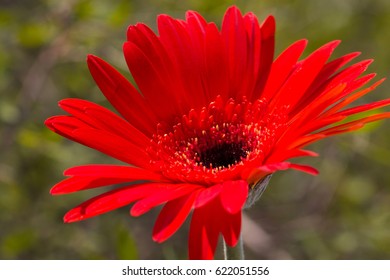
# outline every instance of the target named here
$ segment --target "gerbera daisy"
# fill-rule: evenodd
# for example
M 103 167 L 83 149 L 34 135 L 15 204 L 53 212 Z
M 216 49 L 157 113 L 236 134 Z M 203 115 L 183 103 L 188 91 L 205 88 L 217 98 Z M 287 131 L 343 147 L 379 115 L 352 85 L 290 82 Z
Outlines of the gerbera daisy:
M 304 39 L 291 45 L 274 60 L 275 19 L 269 15 L 261 25 L 253 13 L 242 15 L 235 6 L 227 10 L 220 30 L 214 22 L 208 22 L 196 12 L 188 11 L 185 20 L 174 19 L 166 15 L 158 16 L 158 36 L 146 24 L 139 23 L 129 27 L 123 49 L 126 61 L 138 89 L 104 60 L 92 55 L 87 58 L 89 70 L 98 86 L 118 112 L 120 116 L 99 105 L 81 99 L 67 99 L 60 101 L 59 106 L 71 115 L 50 117 L 45 124 L 56 133 L 106 154 L 125 163 L 121 165 L 87 165 L 70 168 L 63 173 L 70 177 L 52 187 L 51 194 L 63 194 L 122 183 L 117 187 L 91 199 L 70 210 L 64 217 L 65 223 L 80 221 L 134 203 L 129 214 L 138 217 L 154 207 L 164 204 L 153 229 L 153 241 L 163 242 L 174 234 L 192 212 L 189 236 L 189 259 L 213 259 L 220 233 L 228 246 L 235 246 L 240 236 L 242 209 L 253 203 L 265 188 L 272 174 L 279 170 L 294 169 L 317 175 L 315 168 L 291 163 L 288 159 L 305 156 L 317 156 L 314 152 L 302 149 L 307 145 L 329 136 L 359 129 L 367 123 L 390 117 L 390 113 L 373 114 L 358 118 L 355 114 L 382 107 L 390 103 L 388 99 L 354 107 L 348 106 L 378 86 L 384 79 L 358 90 L 374 78 L 375 74 L 361 75 L 373 60 L 361 61 L 339 70 L 360 54 L 355 52 L 327 62 L 340 41 L 334 41 L 324 45 L 303 59 L 299 59 L 307 43 Z M 345 119 L 354 115 L 353 121 Z

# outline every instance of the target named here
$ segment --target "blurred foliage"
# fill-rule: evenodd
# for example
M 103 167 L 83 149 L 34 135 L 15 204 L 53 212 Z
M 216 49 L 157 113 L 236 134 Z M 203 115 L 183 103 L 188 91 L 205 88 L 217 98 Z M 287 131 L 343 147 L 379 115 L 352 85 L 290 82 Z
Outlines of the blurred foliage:
M 125 208 L 76 224 L 62 224 L 62 216 L 68 209 L 99 192 L 91 191 L 58 197 L 49 196 L 49 188 L 63 178 L 62 170 L 78 164 L 114 162 L 97 152 L 59 137 L 44 127 L 43 122 L 47 117 L 61 113 L 56 102 L 67 97 L 79 97 L 110 107 L 91 79 L 84 60 L 88 53 L 99 55 L 122 71 L 126 69 L 121 50 L 127 26 L 142 21 L 155 28 L 155 15 L 164 13 L 183 18 L 185 10 L 198 10 L 208 19 L 220 24 L 223 13 L 228 6 L 235 4 L 244 12 L 253 11 L 261 20 L 270 13 L 275 15 L 277 22 L 277 49 L 278 53 L 294 41 L 303 38 L 309 39 L 308 52 L 331 40 L 338 39 L 344 41 L 336 51 L 335 56 L 355 51 L 363 51 L 362 58 L 373 57 L 377 61 L 369 68 L 381 77 L 389 76 L 390 54 L 390 0 L 344 0 L 314 1 L 295 0 L 255 1 L 162 0 L 156 1 L 134 0 L 105 1 L 101 0 L 67 0 L 63 1 L 45 0 L 0 0 L 0 193 L 0 259 L 143 259 L 186 258 L 188 221 L 174 237 L 163 244 L 155 244 L 150 237 L 157 211 L 153 211 L 139 218 L 130 218 Z M 246 213 L 253 226 L 245 234 L 248 258 L 339 259 L 390 259 L 390 142 L 389 121 L 383 121 L 359 132 L 328 139 L 311 147 L 322 155 L 318 158 L 299 160 L 317 167 L 321 173 L 315 177 L 292 171 L 277 173 L 260 202 Z M 387 83 L 365 98 L 365 102 L 389 97 L 389 87 Z

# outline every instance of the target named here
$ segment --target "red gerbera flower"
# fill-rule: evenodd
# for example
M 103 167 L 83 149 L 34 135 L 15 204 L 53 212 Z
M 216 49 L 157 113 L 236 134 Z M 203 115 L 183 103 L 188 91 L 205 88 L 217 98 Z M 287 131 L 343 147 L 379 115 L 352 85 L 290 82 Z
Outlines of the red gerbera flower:
M 389 99 L 345 109 L 348 105 L 377 87 L 383 79 L 364 89 L 356 91 L 370 81 L 376 74 L 361 75 L 373 60 L 365 60 L 338 70 L 360 54 L 355 52 L 327 62 L 340 41 L 333 41 L 321 47 L 304 59 L 298 60 L 307 45 L 307 40 L 300 40 L 290 46 L 274 61 L 274 18 L 270 15 L 261 25 L 252 12 L 243 16 L 236 7 L 230 7 L 225 14 L 221 30 L 213 23 L 206 22 L 198 13 L 190 11 L 186 15 L 186 20 L 178 20 L 165 15 L 158 16 L 158 36 L 142 22 L 129 27 L 123 49 L 126 61 L 139 90 L 110 65 L 98 57 L 89 55 L 87 61 L 92 76 L 103 93 L 122 117 L 98 105 L 84 100 L 68 99 L 60 101 L 60 107 L 71 115 L 50 117 L 45 124 L 56 133 L 106 154 L 125 163 L 125 165 L 87 165 L 70 168 L 63 174 L 70 177 L 52 187 L 51 194 L 62 194 L 121 183 L 130 184 L 104 193 L 81 204 L 67 213 L 64 222 L 80 221 L 135 202 L 130 211 L 131 215 L 138 216 L 159 205 L 164 204 L 153 229 L 153 241 L 162 242 L 174 234 L 193 209 L 189 237 L 189 258 L 194 259 L 212 259 L 221 233 L 228 246 L 235 246 L 240 235 L 242 210 L 246 202 L 250 205 L 264 189 L 272 173 L 291 168 L 317 175 L 315 168 L 288 162 L 290 158 L 317 155 L 303 148 L 313 142 L 337 134 L 359 129 L 366 123 L 390 117 L 390 113 L 374 114 L 349 121 L 344 120 L 351 115 L 388 105 Z

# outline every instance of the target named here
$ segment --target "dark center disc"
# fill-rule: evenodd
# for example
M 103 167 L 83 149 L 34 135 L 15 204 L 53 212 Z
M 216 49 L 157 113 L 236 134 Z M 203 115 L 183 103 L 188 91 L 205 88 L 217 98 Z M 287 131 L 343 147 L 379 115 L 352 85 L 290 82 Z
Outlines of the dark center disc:
M 216 168 L 223 167 L 227 168 L 231 165 L 233 165 L 240 161 L 247 156 L 247 152 L 243 148 L 241 143 L 222 143 L 209 148 L 204 151 L 200 153 L 200 162 L 206 167 Z

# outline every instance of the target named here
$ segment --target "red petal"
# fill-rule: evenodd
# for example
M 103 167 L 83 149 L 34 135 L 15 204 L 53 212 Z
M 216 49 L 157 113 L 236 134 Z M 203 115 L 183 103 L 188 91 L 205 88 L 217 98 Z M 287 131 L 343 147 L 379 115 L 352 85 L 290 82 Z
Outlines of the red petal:
M 170 201 L 165 204 L 160 213 L 155 223 L 153 231 L 153 240 L 160 243 L 163 242 L 173 235 L 183 223 L 189 214 L 194 204 L 197 192 L 193 192 L 188 195 Z
M 161 119 L 166 119 L 170 112 L 174 112 L 178 110 L 175 106 L 176 100 L 170 99 L 170 92 L 167 87 L 168 84 L 163 81 L 162 73 L 150 59 L 145 52 L 138 47 L 138 46 L 131 42 L 126 42 L 123 46 L 123 50 L 125 54 L 126 61 L 134 79 L 145 97 L 146 102 L 152 107 L 148 109 L 152 111 Z
M 274 106 L 289 105 L 292 110 L 296 104 L 297 104 L 316 77 L 340 41 L 334 41 L 325 45 L 318 49 L 314 52 L 308 57 L 300 63 L 297 66 L 293 72 L 285 83 L 280 90 L 278 94 L 279 99 L 275 101 Z
M 258 167 L 258 170 L 260 170 L 267 173 L 273 173 L 280 170 L 285 170 L 291 167 L 291 163 L 287 162 L 279 162 L 277 163 L 271 163 Z
M 258 74 L 260 70 L 260 64 L 262 61 L 260 60 L 261 52 L 261 45 L 262 41 L 261 34 L 261 28 L 258 21 L 257 17 L 252 13 L 247 13 L 244 17 L 245 26 L 248 39 L 247 47 L 248 61 L 246 72 L 240 73 L 244 77 L 242 86 L 240 94 L 246 96 L 249 100 L 253 100 L 253 94 L 257 94 L 255 95 L 258 96 L 258 92 L 254 93 L 254 88 L 258 79 Z
M 339 115 L 348 116 L 366 111 L 380 108 L 386 106 L 390 104 L 390 98 L 388 99 L 383 100 L 375 102 L 374 102 L 367 104 L 358 106 L 348 109 L 341 111 L 336 115 Z
M 128 39 L 130 43 L 126 43 L 124 47 L 125 56 L 129 67 L 147 100 L 154 110 L 163 111 L 159 113 L 160 117 L 164 118 L 168 116 L 161 106 L 162 102 L 172 101 L 167 106 L 172 106 L 179 115 L 187 113 L 195 104 L 195 108 L 201 108 L 200 102 L 207 102 L 201 95 L 202 90 L 199 65 L 202 65 L 203 57 L 196 54 L 205 47 L 201 44 L 203 39 L 196 36 L 190 38 L 186 32 L 185 27 L 190 27 L 165 15 L 161 15 L 158 20 L 160 32 L 160 37 L 157 37 L 147 26 L 140 24 L 128 28 Z M 145 72 L 150 74 L 143 78 Z
M 248 177 L 247 181 L 250 182 L 256 182 L 267 175 L 275 172 L 281 170 L 286 170 L 291 168 L 294 169 L 308 173 L 312 175 L 316 175 L 319 173 L 317 170 L 310 166 L 303 165 L 290 163 L 291 162 L 277 162 L 279 163 L 275 163 L 267 164 L 257 168 L 257 169 L 252 171 L 252 172 Z
M 276 163 L 266 163 L 266 164 L 256 168 L 251 168 L 251 167 L 244 170 L 241 174 L 241 178 L 247 181 L 249 184 L 257 182 L 261 179 L 265 177 L 266 175 L 271 174 L 279 170 L 285 170 L 289 168 L 290 164 L 289 162 L 278 162 Z
M 205 36 L 205 68 L 202 72 L 202 77 L 204 82 L 205 92 L 208 100 L 215 100 L 216 96 L 219 95 L 225 100 L 229 97 L 228 95 L 230 90 L 229 75 L 227 67 L 220 67 L 223 65 L 227 65 L 227 56 L 224 47 L 222 38 L 217 28 L 214 24 L 207 25 Z
M 291 137 L 295 138 L 294 137 L 302 135 L 313 130 L 312 127 L 316 126 L 313 122 L 322 122 L 317 118 L 322 112 L 332 104 L 330 100 L 335 98 L 334 96 L 340 95 L 346 87 L 346 84 L 341 84 L 325 92 L 314 101 L 309 104 L 298 113 L 291 119 L 291 123 L 284 134 L 290 134 L 284 139 L 288 142 L 291 142 Z
M 73 117 L 67 116 L 57 116 L 48 119 L 45 123 L 50 129 L 63 136 L 99 151 L 122 161 L 141 167 L 147 167 L 147 169 L 151 169 L 149 157 L 143 147 L 140 148 L 127 140 L 119 136 L 106 131 L 102 131 L 91 128 L 85 123 Z
M 136 89 L 121 74 L 105 61 L 93 55 L 89 55 L 87 59 L 89 69 L 96 83 L 105 96 L 121 115 L 132 124 L 136 126 L 139 130 L 151 136 L 155 130 L 156 118 L 153 113 L 148 107 L 148 105 Z M 128 105 L 132 103 L 132 107 Z
M 158 18 L 158 28 L 161 42 L 167 51 L 168 55 L 174 66 L 171 73 L 166 74 L 175 77 L 172 81 L 172 86 L 171 95 L 174 100 L 184 102 L 188 100 L 188 107 L 184 113 L 188 113 L 189 109 L 199 109 L 207 103 L 207 101 L 204 91 L 202 78 L 204 65 L 204 37 L 190 37 L 191 27 L 189 27 L 190 23 L 183 23 L 182 21 L 176 20 L 166 15 L 160 15 Z
M 304 136 L 299 138 L 294 141 L 292 141 L 288 147 L 288 149 L 292 149 L 301 148 L 310 144 L 326 137 L 326 136 L 321 133 L 319 133 L 317 134 Z
M 294 149 L 290 150 L 279 150 L 272 154 L 268 159 L 268 161 L 273 162 L 282 162 L 286 160 L 291 158 L 307 156 L 316 157 L 318 156 L 318 154 L 314 152 L 306 150 L 297 149 Z
M 230 86 L 230 92 L 234 95 L 231 97 L 241 96 L 242 94 L 240 91 L 242 83 L 243 83 L 242 74 L 246 72 L 248 60 L 247 59 L 247 42 L 246 31 L 244 22 L 243 17 L 241 13 L 238 8 L 233 6 L 228 9 L 225 14 L 222 25 L 221 32 L 223 38 L 227 49 L 227 53 L 229 69 L 229 75 L 228 79 Z
M 341 97 L 344 97 L 348 95 L 356 90 L 360 88 L 364 85 L 370 81 L 375 77 L 376 77 L 376 73 L 372 73 L 368 74 L 355 80 L 349 82 L 346 87 L 344 95 Z
M 359 62 L 351 66 L 338 73 L 328 81 L 327 86 L 327 88 L 332 88 L 337 85 L 343 83 L 348 83 L 355 80 L 355 79 L 365 71 L 366 71 L 368 67 L 373 61 L 372 59 L 368 59 Z
M 216 199 L 208 204 L 202 207 L 196 208 L 193 213 L 191 222 L 188 242 L 189 250 L 189 259 L 213 259 L 217 244 L 220 231 L 219 228 L 221 223 L 224 223 L 223 218 L 216 215 L 218 208 L 219 201 Z
M 99 187 L 127 182 L 130 180 L 125 180 L 122 178 L 102 178 L 80 177 L 72 177 L 64 180 L 54 185 L 50 192 L 53 195 L 57 195 L 70 193 L 82 190 L 90 189 Z
M 293 69 L 305 48 L 307 44 L 307 40 L 301 40 L 296 42 L 290 46 L 281 54 L 279 56 L 272 65 L 272 66 L 263 94 L 262 92 L 261 98 L 265 98 L 266 100 L 270 100 L 280 88 L 283 84 Z
M 379 80 L 369 87 L 359 91 L 346 98 L 332 107 L 323 114 L 324 116 L 328 116 L 334 114 L 340 110 L 368 93 L 373 90 L 382 83 L 385 79 L 384 78 L 380 80 Z
M 130 124 L 107 109 L 94 103 L 85 100 L 77 99 L 66 99 L 60 101 L 59 104 L 61 108 L 87 124 L 94 128 L 102 130 L 110 131 L 110 132 L 121 136 L 129 140 L 138 146 L 145 146 L 150 145 L 150 139 Z
M 330 136 L 338 134 L 355 130 L 359 129 L 368 123 L 380 120 L 387 118 L 390 118 L 390 112 L 385 113 L 377 114 L 354 121 L 353 121 L 323 130 L 318 133 L 328 136 Z
M 290 164 L 290 168 L 294 169 L 308 173 L 312 175 L 317 175 L 319 174 L 318 170 L 317 170 L 314 168 L 310 166 L 297 164 Z
M 64 176 L 80 176 L 97 177 L 116 178 L 120 178 L 136 180 L 143 180 L 147 178 L 151 178 L 153 180 L 160 180 L 162 177 L 150 171 L 142 169 L 132 167 L 128 166 L 112 165 L 100 164 L 93 164 L 91 165 L 75 166 L 64 171 Z
M 162 187 L 158 184 L 144 184 L 142 185 L 136 185 L 124 187 L 107 192 L 93 198 L 83 203 L 69 211 L 64 217 L 64 221 L 68 223 L 70 222 L 74 222 L 90 218 L 127 205 L 135 201 L 151 194 L 159 190 Z
M 207 26 L 207 23 L 203 17 L 198 13 L 194 11 L 189 11 L 187 12 L 186 13 L 186 19 L 188 23 L 188 27 L 189 34 L 193 37 L 194 37 L 198 39 L 194 41 L 201 41 L 205 33 L 205 30 Z
M 262 92 L 269 75 L 274 58 L 275 38 L 275 20 L 273 16 L 268 16 L 264 21 L 261 26 L 261 49 L 259 70 L 258 75 L 258 79 L 255 88 L 254 95 L 252 96 L 252 100 L 260 97 L 260 93 Z
M 161 176 L 150 171 L 142 169 L 127 166 L 105 165 L 86 165 L 84 166 L 79 166 L 71 168 L 65 171 L 64 175 L 73 177 L 66 179 L 57 184 L 51 189 L 50 193 L 54 195 L 63 194 L 104 186 L 138 180 L 160 181 L 164 180 Z
M 161 70 L 160 74 L 164 75 L 165 78 L 170 84 L 171 80 L 167 72 L 172 69 L 172 63 L 169 58 L 167 52 L 161 43 L 159 39 L 155 33 L 146 25 L 138 22 L 135 26 L 129 26 L 127 33 L 127 37 L 128 41 L 133 43 L 149 57 L 150 61 L 152 61 L 156 68 Z M 125 51 L 125 57 L 127 54 Z
M 134 204 L 134 205 L 131 209 L 130 214 L 133 216 L 139 216 L 145 213 L 151 209 L 163 203 L 186 195 L 189 193 L 193 192 L 203 187 L 197 185 L 183 184 L 173 184 L 171 185 L 167 185 L 163 188 L 162 188 L 157 192 L 141 200 Z
M 71 135 L 75 140 L 81 143 L 108 155 L 138 167 L 149 169 L 150 167 L 150 160 L 148 155 L 145 150 L 140 150 L 142 149 L 128 141 L 116 135 L 103 131 L 92 129 L 87 129 L 81 128 L 73 131 Z
M 223 187 L 222 184 L 218 184 L 213 186 L 201 189 L 195 202 L 195 207 L 198 208 L 208 203 L 217 196 L 221 193 Z
M 233 214 L 226 211 L 219 198 L 217 197 L 205 205 L 195 209 L 192 218 L 189 237 L 189 259 L 212 259 L 218 242 L 220 232 L 229 246 L 235 246 L 239 237 L 241 229 L 241 210 Z
M 236 214 L 236 213 L 241 211 L 244 204 L 247 198 L 248 192 L 248 182 L 241 180 L 239 181 L 234 181 L 224 182 L 220 197 L 222 205 L 226 211 L 232 214 Z
M 338 84 L 346 82 L 342 79 L 335 79 L 335 77 L 340 77 L 339 74 L 345 72 L 344 70 L 337 74 L 333 77 L 331 77 L 337 70 L 347 63 L 360 54 L 359 52 L 355 52 L 341 57 L 334 60 L 324 65 L 324 66 L 318 74 L 318 75 L 311 85 L 309 89 L 306 91 L 305 95 L 302 99 L 297 106 L 294 111 L 298 112 L 308 105 L 312 102 L 317 100 L 322 94 L 332 88 Z M 350 68 L 354 66 L 348 67 Z
M 221 231 L 225 241 L 227 245 L 231 247 L 236 246 L 239 239 L 240 234 L 241 230 L 241 222 L 242 212 L 240 211 L 234 214 L 227 214 L 226 220 L 229 222 L 224 223 L 224 225 Z

